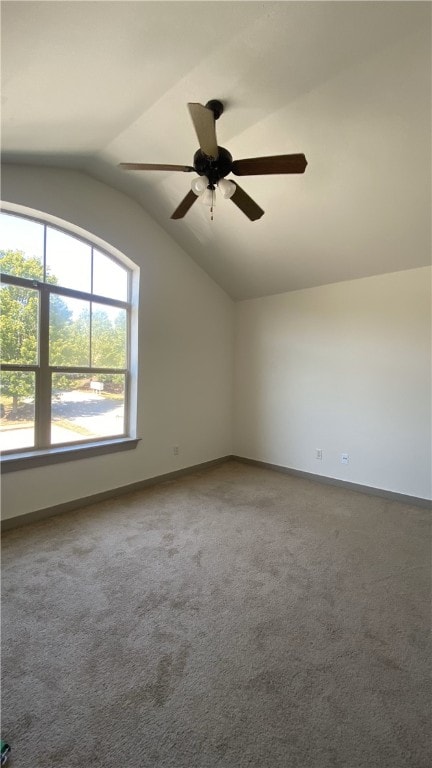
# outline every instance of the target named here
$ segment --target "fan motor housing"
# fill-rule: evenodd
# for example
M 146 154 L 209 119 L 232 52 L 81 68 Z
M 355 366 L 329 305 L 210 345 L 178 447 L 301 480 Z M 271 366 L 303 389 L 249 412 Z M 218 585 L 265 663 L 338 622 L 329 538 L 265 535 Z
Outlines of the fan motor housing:
M 194 156 L 193 163 L 195 171 L 201 176 L 206 176 L 209 180 L 210 184 L 216 184 L 222 178 L 229 174 L 232 170 L 233 158 L 229 151 L 222 147 L 218 147 L 218 158 L 214 159 L 208 156 L 199 148 Z

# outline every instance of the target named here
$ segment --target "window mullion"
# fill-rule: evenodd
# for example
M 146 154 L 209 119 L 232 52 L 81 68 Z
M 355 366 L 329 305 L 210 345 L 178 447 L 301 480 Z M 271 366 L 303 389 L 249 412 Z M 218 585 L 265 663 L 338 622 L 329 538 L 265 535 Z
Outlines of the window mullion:
M 92 368 L 93 354 L 92 350 L 93 344 L 93 303 L 91 300 L 90 304 L 89 327 L 89 360 L 90 368 Z
M 51 373 L 49 367 L 49 309 L 50 293 L 48 288 L 44 286 L 41 291 L 40 298 L 39 335 L 39 370 L 37 376 L 38 397 L 36 399 L 36 419 L 35 430 L 36 446 L 40 448 L 46 448 L 50 446 L 51 432 Z

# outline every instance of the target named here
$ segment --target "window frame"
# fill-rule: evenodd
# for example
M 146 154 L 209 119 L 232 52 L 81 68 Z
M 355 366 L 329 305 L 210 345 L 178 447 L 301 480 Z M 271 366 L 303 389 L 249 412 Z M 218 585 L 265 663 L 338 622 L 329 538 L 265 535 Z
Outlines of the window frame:
M 43 280 L 16 276 L 0 272 L 1 285 L 10 285 L 38 291 L 38 358 L 35 364 L 0 363 L 2 372 L 14 371 L 33 372 L 35 376 L 34 445 L 1 451 L 1 472 L 7 472 L 124 450 L 134 449 L 140 440 L 133 434 L 131 419 L 132 365 L 131 355 L 134 269 L 110 252 L 107 246 L 93 240 L 44 218 L 1 207 L 1 213 L 34 222 L 43 226 Z M 89 366 L 50 365 L 49 354 L 49 323 L 50 299 L 52 295 L 88 302 L 90 310 L 93 304 L 97 304 L 125 310 L 126 318 L 126 348 L 125 368 L 91 366 L 91 332 L 92 312 L 89 321 L 89 339 L 90 349 Z M 124 401 L 123 430 L 121 434 L 83 438 L 78 441 L 51 443 L 51 432 L 52 378 L 55 373 L 93 375 L 110 373 L 124 376 Z M 47 230 L 48 226 L 90 247 L 91 269 L 91 288 L 90 292 L 70 288 L 47 282 Z M 95 250 L 122 268 L 127 273 L 127 293 L 126 300 L 115 299 L 92 292 L 93 286 L 93 263 Z

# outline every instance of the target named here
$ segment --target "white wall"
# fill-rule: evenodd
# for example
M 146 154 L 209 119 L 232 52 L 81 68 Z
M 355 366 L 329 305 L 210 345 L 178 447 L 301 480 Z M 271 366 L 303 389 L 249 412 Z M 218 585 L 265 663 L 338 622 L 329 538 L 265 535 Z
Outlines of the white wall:
M 2 199 L 50 214 L 78 226 L 120 250 L 140 266 L 138 435 L 143 438 L 137 450 L 2 475 L 3 519 L 115 488 L 232 453 L 284 466 L 424 498 L 431 498 L 431 381 L 430 316 L 431 268 L 417 269 L 241 302 L 234 306 L 229 298 L 135 202 L 113 189 L 79 172 L 49 168 L 5 166 L 2 175 Z M 339 464 L 342 450 L 351 454 L 349 466 Z M 322 463 L 313 458 L 316 447 L 324 450 Z M 234 411 L 232 399 L 233 361 L 235 356 Z M 179 457 L 172 455 L 172 445 L 180 445 Z M 236 338 L 233 350 L 233 316 L 236 320 Z
M 76 171 L 10 165 L 4 167 L 2 174 L 2 200 L 47 213 L 72 223 L 112 245 L 134 261 L 140 268 L 138 435 L 142 440 L 136 450 L 2 475 L 2 515 L 4 519 L 115 488 L 178 469 L 221 457 L 232 451 L 233 302 L 138 205 L 128 197 Z M 173 456 L 173 445 L 180 445 L 180 456 Z
M 234 454 L 257 460 L 423 498 L 431 498 L 431 271 L 427 267 L 241 302 L 236 305 Z M 350 453 L 350 465 L 340 464 L 341 452 Z M 323 449 L 323 461 L 315 459 L 315 448 Z

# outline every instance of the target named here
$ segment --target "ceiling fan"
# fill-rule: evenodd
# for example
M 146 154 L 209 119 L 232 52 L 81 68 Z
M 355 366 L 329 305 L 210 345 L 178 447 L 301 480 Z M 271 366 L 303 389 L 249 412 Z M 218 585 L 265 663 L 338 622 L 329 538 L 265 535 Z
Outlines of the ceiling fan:
M 188 107 L 199 143 L 199 149 L 194 153 L 193 166 L 165 164 L 120 163 L 119 167 L 126 170 L 153 171 L 167 171 L 196 172 L 199 176 L 192 181 L 191 189 L 171 216 L 171 219 L 182 219 L 200 195 L 205 204 L 209 205 L 212 219 L 216 185 L 224 198 L 229 198 L 251 221 L 259 219 L 265 212 L 236 182 L 224 178 L 231 172 L 238 176 L 277 174 L 304 173 L 307 163 L 304 153 L 242 159 L 234 161 L 229 151 L 217 144 L 215 122 L 224 111 L 223 103 L 218 100 L 210 100 L 205 106 L 198 103 L 188 103 Z

